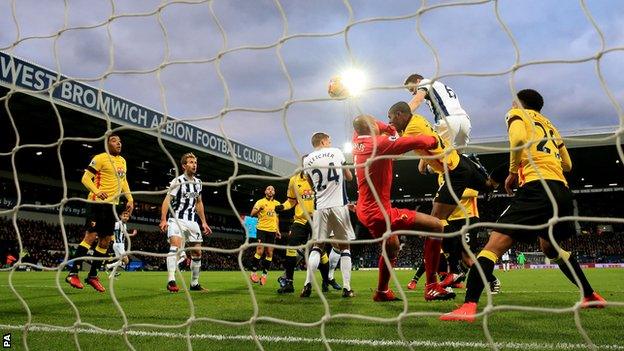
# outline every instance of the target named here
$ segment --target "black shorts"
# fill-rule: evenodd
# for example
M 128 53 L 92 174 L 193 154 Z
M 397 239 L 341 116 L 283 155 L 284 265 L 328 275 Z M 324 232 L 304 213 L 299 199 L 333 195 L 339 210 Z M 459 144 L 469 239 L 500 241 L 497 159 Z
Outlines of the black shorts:
M 311 235 L 311 227 L 308 221 L 305 225 L 300 223 L 295 222 L 291 224 L 288 240 L 288 246 L 296 246 L 304 244 L 308 241 Z
M 554 211 L 553 206 L 541 182 L 538 180 L 527 183 L 518 189 L 511 203 L 498 219 L 497 223 L 532 225 L 542 225 L 547 223 L 553 216 Z M 561 181 L 549 180 L 545 181 L 552 193 L 557 204 L 559 217 L 573 215 L 573 198 L 572 193 L 569 188 Z M 540 229 L 525 229 L 495 228 L 495 231 L 509 236 L 518 241 L 528 242 L 532 242 L 538 237 L 548 240 L 548 226 Z M 572 236 L 575 234 L 574 221 L 563 221 L 554 225 L 553 232 L 556 241 L 559 242 Z
M 256 238 L 258 242 L 263 243 L 271 244 L 275 244 L 276 240 L 276 233 L 262 230 L 257 229 Z
M 457 253 L 460 252 L 465 251 L 461 241 L 462 236 L 453 236 L 455 237 L 444 238 L 443 243 L 444 251 L 451 250 L 455 249 Z M 465 237 L 466 242 L 473 254 L 476 254 L 478 249 L 476 239 L 480 228 L 473 228 L 466 233 Z M 461 230 L 466 223 L 465 219 L 458 219 L 454 220 L 448 221 L 448 225 L 443 230 L 448 233 L 457 232 Z M 473 217 L 468 220 L 468 224 L 474 224 L 479 222 L 479 217 Z
M 116 221 L 114 213 L 116 209 L 115 205 L 108 203 L 90 203 L 88 209 L 85 224 L 85 230 L 91 233 L 96 232 L 100 237 L 113 235 Z
M 487 175 L 479 169 L 479 167 L 465 156 L 460 154 L 460 160 L 455 169 L 449 171 L 450 184 L 456 196 L 461 199 L 462 194 L 466 188 L 470 188 L 482 192 L 488 191 L 487 182 Z M 453 205 L 457 205 L 457 202 L 454 200 L 446 180 L 446 175 L 439 189 L 434 200 L 436 202 Z

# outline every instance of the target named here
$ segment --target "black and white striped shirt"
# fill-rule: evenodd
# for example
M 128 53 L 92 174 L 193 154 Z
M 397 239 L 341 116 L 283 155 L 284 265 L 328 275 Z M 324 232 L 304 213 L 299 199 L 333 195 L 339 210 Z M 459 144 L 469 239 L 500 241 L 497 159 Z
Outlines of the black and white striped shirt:
M 175 215 L 175 218 L 191 221 L 196 221 L 197 216 L 196 209 L 197 200 L 201 195 L 202 185 L 200 179 L 195 177 L 188 179 L 184 174 L 177 177 L 171 181 L 168 194 L 172 196 L 172 200 L 170 204 L 171 209 Z
M 437 123 L 445 117 L 454 116 L 463 116 L 468 117 L 467 113 L 460 105 L 458 97 L 452 89 L 439 81 L 432 81 L 429 79 L 422 79 L 418 85 L 418 89 L 426 92 L 425 98 L 431 110 L 434 115 L 435 123 Z
M 125 223 L 122 222 L 124 221 L 119 221 L 115 223 L 114 232 L 114 242 L 117 243 L 124 243 L 124 235 L 125 237 L 124 231 L 127 231 L 127 227 Z

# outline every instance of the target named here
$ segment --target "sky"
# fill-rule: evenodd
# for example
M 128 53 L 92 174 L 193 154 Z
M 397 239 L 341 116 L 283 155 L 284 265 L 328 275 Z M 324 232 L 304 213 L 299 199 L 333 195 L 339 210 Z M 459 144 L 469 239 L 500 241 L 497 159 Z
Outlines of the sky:
M 473 140 L 505 136 L 504 116 L 512 102 L 512 89 L 534 88 L 545 97 L 544 112 L 565 135 L 574 130 L 619 125 L 621 117 L 599 81 L 598 69 L 618 106 L 624 106 L 624 7 L 620 0 L 586 0 L 586 9 L 604 36 L 604 43 L 584 11 L 582 2 L 573 0 L 531 0 L 473 1 L 455 6 L 447 6 L 461 1 L 416 1 L 330 0 L 235 0 L 189 1 L 193 4 L 142 0 L 79 1 L 43 0 L 0 1 L 0 49 L 121 96 L 190 123 L 293 162 L 311 150 L 310 135 L 317 131 L 326 131 L 339 146 L 351 138 L 351 119 L 361 111 L 386 120 L 388 106 L 411 97 L 400 85 L 408 74 L 419 73 L 426 77 L 442 76 L 441 81 L 453 88 L 471 119 Z M 369 91 L 350 101 L 330 100 L 326 92 L 329 79 L 354 63 L 368 74 Z M 292 93 L 292 100 L 327 99 L 323 101 L 295 101 L 285 110 L 269 113 L 232 111 L 215 118 L 225 108 L 262 109 L 282 109 Z M 339 32 L 352 22 L 346 35 L 322 36 L 318 34 Z M 518 52 L 497 18 L 497 13 L 517 44 Z M 236 47 L 269 47 L 229 51 L 215 60 L 219 53 Z M 599 56 L 599 61 L 564 63 L 559 61 L 580 61 Z M 433 118 L 424 104 L 417 112 Z M 284 35 L 306 34 L 280 42 Z M 513 75 L 507 72 L 518 62 L 520 66 Z M 277 3 L 282 7 L 287 21 L 282 18 Z M 351 22 L 346 2 L 353 10 Z M 278 60 L 281 55 L 287 75 Z M 225 41 L 218 26 L 225 31 Z

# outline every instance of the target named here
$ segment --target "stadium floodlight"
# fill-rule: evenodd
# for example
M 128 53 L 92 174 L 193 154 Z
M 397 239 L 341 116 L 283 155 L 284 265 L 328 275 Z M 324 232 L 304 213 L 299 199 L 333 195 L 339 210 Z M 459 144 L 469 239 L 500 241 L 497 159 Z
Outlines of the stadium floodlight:
M 343 146 L 343 152 L 347 154 L 350 154 L 352 151 L 353 147 L 351 142 L 345 142 Z
M 342 82 L 346 88 L 348 92 L 350 97 L 355 97 L 361 94 L 366 87 L 367 81 L 365 73 L 361 69 L 355 68 L 349 68 L 340 75 Z

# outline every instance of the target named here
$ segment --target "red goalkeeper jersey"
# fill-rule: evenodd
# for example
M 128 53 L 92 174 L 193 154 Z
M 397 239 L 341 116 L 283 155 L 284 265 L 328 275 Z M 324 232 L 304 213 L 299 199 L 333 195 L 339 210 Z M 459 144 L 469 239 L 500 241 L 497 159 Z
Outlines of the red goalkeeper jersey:
M 365 174 L 367 170 L 364 165 L 369 158 L 384 155 L 400 155 L 415 149 L 429 149 L 437 146 L 436 138 L 428 136 L 403 137 L 383 135 L 354 135 L 353 144 L 354 165 L 356 166 L 356 173 L 358 188 L 358 197 L 356 211 L 359 218 L 365 218 L 370 215 L 380 213 L 380 208 L 374 196 Z M 393 159 L 382 159 L 373 161 L 368 168 L 368 173 L 383 207 L 387 210 L 391 207 L 390 198 L 393 175 Z M 386 124 L 378 122 L 381 132 L 390 130 Z

